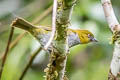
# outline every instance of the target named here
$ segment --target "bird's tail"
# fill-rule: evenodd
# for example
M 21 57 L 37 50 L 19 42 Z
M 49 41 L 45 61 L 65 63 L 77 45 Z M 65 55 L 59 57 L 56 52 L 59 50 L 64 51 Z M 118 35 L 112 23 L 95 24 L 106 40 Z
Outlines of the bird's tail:
M 30 32 L 32 30 L 38 28 L 36 27 L 30 23 L 26 21 L 21 18 L 17 18 L 12 22 L 11 26 L 19 28 Z

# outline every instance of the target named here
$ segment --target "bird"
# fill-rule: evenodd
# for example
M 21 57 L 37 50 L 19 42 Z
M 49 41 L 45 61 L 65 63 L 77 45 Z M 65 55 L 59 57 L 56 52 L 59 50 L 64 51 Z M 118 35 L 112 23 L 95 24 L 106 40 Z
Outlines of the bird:
M 19 18 L 15 19 L 12 23 L 11 26 L 15 27 L 20 28 L 29 32 L 39 41 L 42 46 L 43 46 L 47 43 L 49 38 L 50 38 L 51 28 L 52 27 L 38 26 L 37 27 L 33 25 L 27 21 L 22 19 L 23 18 Z M 98 42 L 96 38 L 94 37 L 93 33 L 87 30 L 81 29 L 69 29 L 71 28 L 67 29 L 68 42 L 68 46 L 70 47 L 80 44 L 86 44 L 92 42 Z

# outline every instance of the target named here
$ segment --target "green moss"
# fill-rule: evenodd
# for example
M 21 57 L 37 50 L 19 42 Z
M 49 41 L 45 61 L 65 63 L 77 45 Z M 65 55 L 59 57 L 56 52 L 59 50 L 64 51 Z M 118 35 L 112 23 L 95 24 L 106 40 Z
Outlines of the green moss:
M 58 33 L 56 40 L 58 41 L 62 40 L 66 40 L 67 32 L 66 28 L 67 30 L 67 26 L 66 25 L 62 25 L 58 23 L 56 29 L 57 27 L 57 35 Z M 66 26 L 66 27 L 65 28 L 65 26 Z

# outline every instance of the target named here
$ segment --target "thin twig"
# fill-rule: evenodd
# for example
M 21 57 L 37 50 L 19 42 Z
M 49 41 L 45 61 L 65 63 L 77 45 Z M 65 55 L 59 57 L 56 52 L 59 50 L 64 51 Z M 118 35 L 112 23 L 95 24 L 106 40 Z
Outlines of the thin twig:
M 42 47 L 40 47 L 33 53 L 32 54 L 28 62 L 28 63 L 22 73 L 19 79 L 19 80 L 23 80 L 23 79 L 27 72 L 32 63 L 38 54 L 42 49 Z
M 10 45 L 13 35 L 14 31 L 14 27 L 12 27 L 11 30 L 8 41 L 7 46 L 5 52 L 4 56 L 3 54 L 3 58 L 2 65 L 0 71 L 0 80 L 1 80 L 2 72 L 3 72 L 3 68 L 5 64 L 5 63 L 8 53 Z
M 50 38 L 47 43 L 44 47 L 44 48 L 46 51 L 48 47 L 49 47 L 53 40 L 55 35 L 56 29 L 56 20 L 57 8 L 57 0 L 54 0 L 53 8 L 52 21 L 52 30 Z

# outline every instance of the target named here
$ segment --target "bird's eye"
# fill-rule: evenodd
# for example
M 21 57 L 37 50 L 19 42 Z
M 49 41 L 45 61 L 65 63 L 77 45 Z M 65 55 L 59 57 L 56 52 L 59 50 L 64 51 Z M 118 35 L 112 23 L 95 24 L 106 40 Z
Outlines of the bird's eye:
M 91 42 L 93 38 L 90 34 L 89 34 L 88 33 L 88 38 L 89 38 Z
M 89 33 L 88 35 L 89 39 L 91 36 Z

